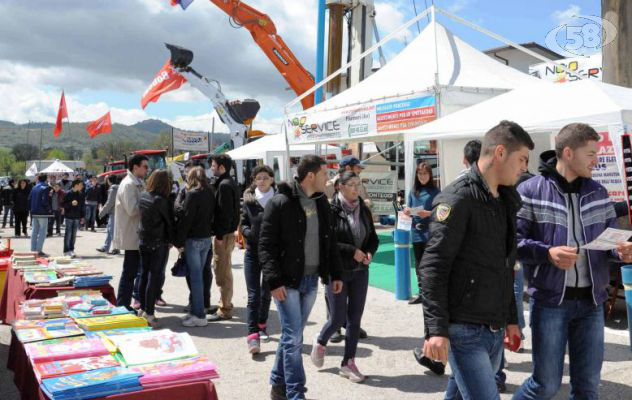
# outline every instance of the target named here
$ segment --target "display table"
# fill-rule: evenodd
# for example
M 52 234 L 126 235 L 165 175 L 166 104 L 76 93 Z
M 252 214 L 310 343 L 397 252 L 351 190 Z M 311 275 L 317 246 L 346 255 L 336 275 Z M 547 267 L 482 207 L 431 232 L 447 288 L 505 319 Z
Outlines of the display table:
M 170 385 L 157 388 L 147 389 L 140 391 L 108 396 L 100 399 L 125 400 L 166 400 L 175 399 L 198 400 L 217 400 L 218 398 L 213 383 L 207 379 L 203 381 Z M 41 390 L 30 361 L 25 351 L 24 346 L 17 338 L 13 330 L 11 336 L 11 340 L 8 357 L 7 368 L 14 372 L 14 382 L 21 394 L 21 400 L 50 400 Z
M 0 304 L 0 319 L 5 324 L 10 324 L 14 321 L 19 310 L 19 306 L 22 301 L 32 299 L 43 299 L 56 297 L 59 291 L 78 290 L 88 289 L 101 291 L 103 297 L 113 304 L 117 304 L 114 290 L 111 285 L 85 288 L 75 288 L 70 286 L 52 287 L 38 287 L 34 285 L 27 284 L 19 270 L 9 267 L 6 273 L 5 285 Z

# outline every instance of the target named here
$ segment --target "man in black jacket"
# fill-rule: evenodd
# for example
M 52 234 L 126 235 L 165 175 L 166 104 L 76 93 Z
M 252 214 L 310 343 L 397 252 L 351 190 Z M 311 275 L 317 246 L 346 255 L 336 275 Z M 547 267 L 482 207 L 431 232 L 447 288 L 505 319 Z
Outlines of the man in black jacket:
M 455 395 L 457 386 L 464 398 L 481 399 L 500 398 L 494 377 L 501 361 L 504 335 L 508 337 L 511 350 L 517 350 L 520 340 L 515 299 L 513 295 L 513 269 L 516 253 L 516 214 L 521 205 L 521 199 L 513 187 L 527 167 L 529 152 L 534 146 L 530 136 L 516 123 L 503 121 L 485 134 L 479 160 L 434 199 L 430 227 L 430 238 L 421 263 L 425 335 L 424 352 L 429 359 L 450 362 L 453 374 L 448 384 L 446 400 Z
M 238 185 L 230 175 L 233 160 L 226 154 L 212 156 L 211 170 L 217 179 L 214 185 L 216 195 L 215 222 L 214 229 L 215 237 L 213 245 L 213 267 L 216 283 L 220 292 L 219 308 L 216 313 L 212 314 L 208 317 L 209 322 L 232 319 L 232 311 L 233 283 L 231 255 L 235 244 L 235 232 L 238 228 L 240 217 L 240 191 Z
M 340 293 L 342 288 L 340 255 L 332 228 L 332 215 L 329 203 L 323 192 L 327 181 L 326 162 L 318 156 L 309 155 L 303 157 L 298 167 L 298 176 L 295 182 L 279 184 L 277 193 L 265 208 L 259 239 L 259 256 L 264 278 L 269 286 L 280 316 L 282 332 L 270 381 L 272 387 L 271 396 L 272 400 L 291 399 L 304 399 L 305 376 L 302 361 L 303 330 L 316 298 L 319 275 L 325 284 L 332 281 L 333 293 Z

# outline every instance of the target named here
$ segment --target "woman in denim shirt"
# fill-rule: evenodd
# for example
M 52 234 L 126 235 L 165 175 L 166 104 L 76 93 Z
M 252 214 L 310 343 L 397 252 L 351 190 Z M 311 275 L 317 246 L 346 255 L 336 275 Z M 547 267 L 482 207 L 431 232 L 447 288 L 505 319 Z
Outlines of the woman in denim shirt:
M 429 238 L 429 226 L 430 216 L 432 212 L 432 204 L 435 197 L 439 192 L 434 183 L 432 171 L 432 167 L 425 162 L 421 162 L 417 166 L 414 180 L 413 189 L 408 196 L 407 203 L 408 207 L 403 211 L 408 215 L 413 217 L 411 233 L 415 258 L 415 267 L 417 278 L 419 291 L 421 291 L 421 282 L 419 265 Z M 421 297 L 419 294 L 410 300 L 409 304 L 421 304 Z M 413 212 L 412 208 L 424 208 Z

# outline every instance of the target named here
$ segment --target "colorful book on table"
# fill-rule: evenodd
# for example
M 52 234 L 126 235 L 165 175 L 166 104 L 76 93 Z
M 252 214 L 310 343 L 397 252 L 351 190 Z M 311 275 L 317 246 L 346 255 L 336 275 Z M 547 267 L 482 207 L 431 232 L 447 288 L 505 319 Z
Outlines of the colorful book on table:
M 79 326 L 86 330 L 92 331 L 108 329 L 124 328 L 143 327 L 147 326 L 147 322 L 144 318 L 140 318 L 132 314 L 122 314 L 118 315 L 112 315 L 77 319 Z
M 17 337 L 22 343 L 27 343 L 44 340 L 77 336 L 84 336 L 84 331 L 77 326 L 74 321 L 64 324 L 51 325 L 47 327 L 26 328 L 14 330 Z
M 115 344 L 125 360 L 126 364 L 130 366 L 161 362 L 198 356 L 198 352 L 191 338 L 188 333 L 178 333 L 167 330 L 154 331 L 125 335 L 108 337 Z
M 43 283 L 47 283 L 53 280 L 57 280 L 57 275 L 55 271 L 40 271 L 36 272 L 28 271 L 24 273 L 24 278 L 26 282 L 32 284 Z
M 41 386 L 42 390 L 53 400 L 63 400 L 86 399 L 133 391 L 142 390 L 139 380 L 140 374 L 132 372 L 124 368 L 118 367 L 109 367 L 85 372 L 77 374 L 53 378 L 44 379 Z
M 83 336 L 78 337 L 71 337 L 41 341 L 32 343 L 28 343 L 24 345 L 27 354 L 33 363 L 39 363 L 79 358 L 105 355 L 110 354 L 108 350 L 100 339 L 94 338 L 90 339 Z
M 89 357 L 40 363 L 34 364 L 34 371 L 40 382 L 43 379 L 74 374 L 103 368 L 119 366 L 119 362 L 110 354 L 102 356 Z
M 153 387 L 168 384 L 214 379 L 218 378 L 217 366 L 204 356 L 152 364 L 133 366 L 129 367 L 130 370 L 144 375 L 139 379 L 143 387 Z
M 75 322 L 70 318 L 59 318 L 57 319 L 50 319 L 28 320 L 17 320 L 12 323 L 14 330 L 26 329 L 39 328 L 44 328 L 64 326 L 70 323 Z
M 76 309 L 74 306 L 69 312 L 69 316 L 73 318 L 86 318 L 95 317 L 101 315 L 113 315 L 132 314 L 127 308 L 122 306 L 118 307 L 113 307 L 108 305 L 104 306 L 97 306 L 85 305 L 91 308 L 88 310 Z

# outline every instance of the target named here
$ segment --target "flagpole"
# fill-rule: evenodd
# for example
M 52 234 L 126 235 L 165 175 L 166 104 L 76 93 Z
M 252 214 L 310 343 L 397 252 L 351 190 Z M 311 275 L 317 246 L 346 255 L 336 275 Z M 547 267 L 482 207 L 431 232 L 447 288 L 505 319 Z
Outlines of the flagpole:
M 171 134 L 171 157 L 173 160 L 174 154 L 174 129 L 172 125 Z
M 213 150 L 214 146 L 214 136 L 215 122 L 215 118 L 213 115 L 212 120 L 212 128 L 210 140 L 209 149 L 209 153 Z
M 43 132 L 43 127 L 41 127 L 40 130 L 40 137 L 39 156 L 39 168 L 38 166 L 39 171 L 41 171 L 42 153 Z

